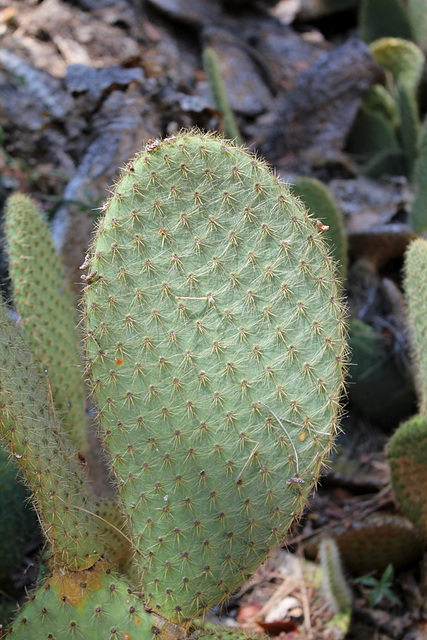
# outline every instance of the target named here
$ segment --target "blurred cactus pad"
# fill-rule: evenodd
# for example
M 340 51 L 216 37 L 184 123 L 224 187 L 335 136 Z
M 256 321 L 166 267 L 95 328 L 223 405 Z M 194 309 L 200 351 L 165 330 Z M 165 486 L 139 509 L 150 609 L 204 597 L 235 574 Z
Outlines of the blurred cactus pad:
M 427 288 L 424 275 L 427 268 L 427 241 L 419 237 L 409 245 L 405 255 L 405 273 L 404 286 L 407 299 L 409 321 L 411 332 L 414 364 L 419 406 L 419 413 L 400 425 L 390 441 L 389 458 L 393 488 L 400 507 L 406 516 L 410 519 L 426 540 L 427 536 L 427 505 L 426 500 L 427 478 L 427 351 L 427 329 L 426 310 Z
M 263 161 L 231 143 L 213 135 L 185 131 L 173 138 L 148 142 L 144 150 L 125 167 L 100 220 L 90 254 L 85 299 L 88 369 L 98 406 L 102 434 L 126 513 L 133 542 L 141 552 L 134 556 L 145 586 L 145 603 L 169 619 L 180 622 L 191 619 L 228 597 L 261 563 L 301 513 L 316 483 L 337 432 L 346 356 L 345 315 L 333 262 L 322 235 L 303 207 Z

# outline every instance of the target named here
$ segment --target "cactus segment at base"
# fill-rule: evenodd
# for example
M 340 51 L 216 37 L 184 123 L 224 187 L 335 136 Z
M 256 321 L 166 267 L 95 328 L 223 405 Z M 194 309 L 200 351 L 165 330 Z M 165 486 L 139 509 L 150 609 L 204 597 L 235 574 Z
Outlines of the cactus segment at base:
M 135 556 L 145 587 L 145 598 L 151 609 L 172 620 L 187 621 L 228 597 L 255 570 L 300 515 L 319 476 L 337 430 L 346 351 L 344 312 L 334 266 L 319 230 L 287 188 L 261 160 L 217 136 L 185 132 L 173 138 L 151 142 L 124 169 L 98 227 L 90 255 L 85 296 L 88 370 L 98 406 L 102 433 L 130 525 L 131 537 L 142 553 Z
M 68 638 L 80 638 L 90 640 L 166 640 L 166 634 L 155 634 L 153 630 L 156 620 L 154 616 L 147 612 L 140 598 L 133 594 L 126 582 L 108 568 L 104 563 L 100 562 L 90 570 L 79 572 L 66 572 L 60 569 L 56 570 L 49 575 L 30 597 L 29 601 L 22 606 L 7 636 L 16 640 L 64 640 Z M 178 640 L 173 637 L 167 640 Z

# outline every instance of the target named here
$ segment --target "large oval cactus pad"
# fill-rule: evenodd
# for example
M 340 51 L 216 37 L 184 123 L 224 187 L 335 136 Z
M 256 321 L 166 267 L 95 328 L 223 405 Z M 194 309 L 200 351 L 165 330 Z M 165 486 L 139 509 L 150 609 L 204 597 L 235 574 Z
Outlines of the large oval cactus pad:
M 151 142 L 123 172 L 99 224 L 90 259 L 90 273 L 86 296 L 87 345 L 90 375 L 99 408 L 102 430 L 124 505 L 129 516 L 133 539 L 143 554 L 136 555 L 145 585 L 147 603 L 165 616 L 177 620 L 194 618 L 201 610 L 223 600 L 246 579 L 276 545 L 301 511 L 316 481 L 335 434 L 345 355 L 343 310 L 331 260 L 318 230 L 301 206 L 261 160 L 215 136 L 184 133 L 169 140 Z

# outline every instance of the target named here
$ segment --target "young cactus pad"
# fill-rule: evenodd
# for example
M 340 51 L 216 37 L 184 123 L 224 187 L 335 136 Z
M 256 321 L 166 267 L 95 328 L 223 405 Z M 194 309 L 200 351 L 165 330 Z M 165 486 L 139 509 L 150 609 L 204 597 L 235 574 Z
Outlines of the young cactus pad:
M 63 437 L 52 405 L 48 404 L 46 380 L 41 378 L 24 336 L 9 319 L 4 303 L 0 300 L 0 439 L 22 471 L 25 481 L 32 491 L 36 508 L 46 537 L 51 546 L 55 562 L 68 569 L 85 569 L 93 565 L 104 550 L 98 538 L 98 522 L 87 513 L 94 508 L 86 490 L 86 477 L 74 452 Z
M 77 320 L 72 295 L 66 284 L 64 268 L 52 244 L 49 229 L 40 212 L 30 197 L 17 192 L 8 199 L 6 210 L 6 234 L 9 257 L 9 269 L 13 287 L 14 302 L 22 318 L 30 345 L 36 358 L 40 361 L 42 371 L 48 369 L 54 400 L 63 424 L 73 442 L 82 450 L 86 449 L 85 406 L 84 390 L 79 349 L 80 337 L 76 329 Z
M 317 228 L 303 208 L 260 160 L 231 143 L 212 135 L 185 133 L 162 141 L 149 142 L 141 153 L 126 166 L 100 221 L 90 256 L 86 304 L 88 368 L 97 402 L 103 435 L 130 524 L 131 536 L 142 553 L 135 556 L 145 584 L 146 603 L 169 619 L 183 621 L 196 617 L 205 609 L 223 600 L 254 571 L 301 513 L 310 492 L 315 485 L 337 430 L 345 351 L 343 310 L 333 265 Z

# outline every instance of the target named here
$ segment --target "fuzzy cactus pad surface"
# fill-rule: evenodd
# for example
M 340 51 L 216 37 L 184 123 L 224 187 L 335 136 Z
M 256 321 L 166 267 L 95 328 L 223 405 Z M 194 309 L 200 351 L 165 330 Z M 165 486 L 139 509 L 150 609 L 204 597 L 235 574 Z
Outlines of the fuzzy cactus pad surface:
M 98 407 L 103 436 L 129 523 L 132 537 L 141 552 L 135 556 L 145 587 L 146 602 L 156 611 L 177 622 L 188 620 L 229 596 L 280 542 L 303 508 L 319 476 L 337 430 L 345 360 L 345 316 L 332 259 L 319 230 L 298 201 L 261 160 L 217 136 L 185 132 L 173 138 L 148 143 L 143 151 L 124 169 L 98 227 L 90 255 L 85 298 L 88 368 Z

